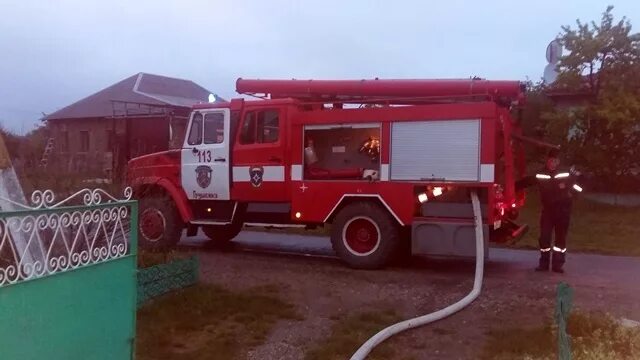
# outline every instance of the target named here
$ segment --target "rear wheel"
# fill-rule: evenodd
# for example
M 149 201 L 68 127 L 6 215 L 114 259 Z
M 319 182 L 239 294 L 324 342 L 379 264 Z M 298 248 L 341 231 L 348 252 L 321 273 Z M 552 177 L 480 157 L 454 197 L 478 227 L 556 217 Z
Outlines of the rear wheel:
M 337 214 L 332 225 L 331 241 L 334 250 L 340 258 L 353 268 L 366 269 L 376 269 L 385 266 L 395 254 L 400 242 L 398 226 L 395 221 L 386 210 L 376 204 L 368 202 L 361 202 L 347 205 Z
M 156 250 L 166 250 L 172 248 L 179 242 L 182 231 L 182 221 L 171 199 L 165 196 L 155 195 L 140 199 L 138 232 L 139 244 L 141 248 Z

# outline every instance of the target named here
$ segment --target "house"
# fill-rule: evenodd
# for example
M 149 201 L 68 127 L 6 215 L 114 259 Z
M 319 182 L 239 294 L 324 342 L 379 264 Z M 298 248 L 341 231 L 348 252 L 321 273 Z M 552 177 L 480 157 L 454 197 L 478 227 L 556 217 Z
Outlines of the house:
M 63 108 L 45 117 L 49 134 L 49 150 L 45 150 L 46 166 L 50 169 L 76 173 L 86 176 L 112 179 L 120 179 L 124 172 L 127 161 L 134 157 L 181 146 L 191 106 L 197 103 L 208 102 L 212 92 L 191 81 L 144 73 L 138 73 L 100 91 Z
M 572 88 L 570 89 L 564 86 L 559 86 L 556 84 L 551 85 L 545 92 L 545 95 L 552 100 L 555 106 L 562 108 L 569 109 L 579 108 L 586 105 L 590 101 L 594 100 L 596 95 L 595 89 L 598 81 L 598 73 L 590 75 L 583 75 L 577 88 Z
M 551 86 L 544 93 L 554 104 L 558 108 L 566 110 L 571 113 L 581 109 L 588 105 L 597 103 L 599 80 L 599 72 L 589 75 L 583 75 L 579 84 L 570 88 L 556 85 Z M 627 174 L 619 180 L 616 186 L 617 191 L 629 189 L 634 193 L 638 193 L 638 184 L 640 180 L 640 167 L 630 167 Z M 610 191 L 612 186 L 608 183 L 609 177 L 603 177 L 599 178 L 591 177 L 590 189 L 597 189 L 601 191 Z M 600 199 L 592 198 L 596 201 L 605 202 L 618 205 L 618 201 L 626 202 L 630 204 L 636 204 L 638 201 L 634 194 L 633 199 L 620 200 L 618 194 L 613 195 L 599 194 L 604 196 Z M 570 140 L 577 133 L 579 128 L 575 124 L 569 128 L 567 136 Z M 637 124 L 629 129 L 631 131 L 640 131 L 640 119 Z

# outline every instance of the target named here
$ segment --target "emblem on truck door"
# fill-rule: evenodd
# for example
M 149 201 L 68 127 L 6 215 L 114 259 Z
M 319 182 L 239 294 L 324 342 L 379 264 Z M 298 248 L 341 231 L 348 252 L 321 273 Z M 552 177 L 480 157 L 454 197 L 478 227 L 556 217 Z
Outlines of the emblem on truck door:
M 264 169 L 260 166 L 255 166 L 249 168 L 250 181 L 253 186 L 256 187 L 260 187 L 263 180 Z
M 204 189 L 207 188 L 210 184 L 211 182 L 212 168 L 206 165 L 200 165 L 202 166 L 198 166 L 195 170 L 196 174 L 196 179 L 199 186 Z

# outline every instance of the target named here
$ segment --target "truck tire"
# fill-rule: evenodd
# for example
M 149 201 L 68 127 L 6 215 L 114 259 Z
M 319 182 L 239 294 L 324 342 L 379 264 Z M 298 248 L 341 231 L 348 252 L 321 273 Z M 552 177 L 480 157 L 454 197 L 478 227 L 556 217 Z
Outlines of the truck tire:
M 138 233 L 138 243 L 141 248 L 152 250 L 167 250 L 173 248 L 179 241 L 181 237 L 183 227 L 182 222 L 172 200 L 165 196 L 157 195 L 140 198 Z
M 217 225 L 201 226 L 204 233 L 213 243 L 220 244 L 228 242 L 234 239 L 239 233 L 242 229 L 242 224 L 233 224 L 229 225 Z
M 339 257 L 352 268 L 363 269 L 376 269 L 386 266 L 395 254 L 400 242 L 398 225 L 386 210 L 371 202 L 356 202 L 348 205 L 339 211 L 333 222 L 331 236 L 332 247 Z
M 405 226 L 399 228 L 399 236 L 398 240 L 399 242 L 395 253 L 389 263 L 393 265 L 393 266 L 406 267 L 410 265 L 412 261 L 411 236 L 411 226 Z

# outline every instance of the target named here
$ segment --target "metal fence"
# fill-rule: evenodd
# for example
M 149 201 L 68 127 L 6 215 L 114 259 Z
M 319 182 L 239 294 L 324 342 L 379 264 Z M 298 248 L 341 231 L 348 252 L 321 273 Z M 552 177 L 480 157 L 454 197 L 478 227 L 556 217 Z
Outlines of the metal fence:
M 199 280 L 199 260 L 196 256 L 192 256 L 184 259 L 179 259 L 169 262 L 138 270 L 137 297 L 137 301 L 138 307 L 144 305 L 147 301 L 164 294 L 196 284 Z
M 125 189 L 124 199 L 117 199 L 100 189 L 85 189 L 57 202 L 52 191 L 37 191 L 32 194 L 30 205 L 20 204 L 8 199 L 0 198 L 0 206 L 14 210 L 0 212 L 0 356 L 3 360 L 24 359 L 133 359 L 135 332 L 137 231 L 130 231 L 137 228 L 137 202 L 131 200 L 131 189 Z

